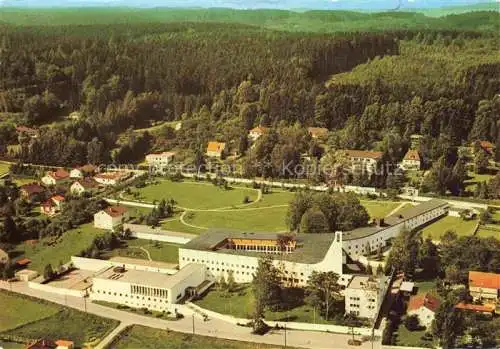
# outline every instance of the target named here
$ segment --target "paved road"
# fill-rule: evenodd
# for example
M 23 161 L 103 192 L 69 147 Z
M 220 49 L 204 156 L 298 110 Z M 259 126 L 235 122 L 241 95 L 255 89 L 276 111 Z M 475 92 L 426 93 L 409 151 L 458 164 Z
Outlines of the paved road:
M 167 329 L 184 333 L 193 333 L 193 318 L 189 316 L 177 321 L 171 321 L 148 317 L 95 304 L 77 297 L 59 295 L 29 288 L 27 283 L 23 282 L 8 283 L 0 281 L 0 288 L 9 290 L 12 285 L 12 291 L 43 299 L 84 311 L 86 302 L 86 312 L 120 321 L 123 328 L 132 324 L 138 324 L 159 329 Z M 263 336 L 252 335 L 249 328 L 238 326 L 216 319 L 211 319 L 205 322 L 198 317 L 194 317 L 194 333 L 201 335 L 235 340 L 276 345 L 285 345 L 285 331 L 273 331 Z M 329 333 L 288 330 L 286 334 L 286 342 L 287 346 L 300 348 L 337 349 L 359 348 L 364 349 L 372 348 L 372 342 L 365 342 L 361 347 L 352 347 L 346 344 L 351 335 L 333 334 Z M 103 349 L 107 343 L 111 342 L 119 330 L 114 330 L 97 348 Z M 381 344 L 379 340 L 373 343 L 373 349 L 381 349 Z

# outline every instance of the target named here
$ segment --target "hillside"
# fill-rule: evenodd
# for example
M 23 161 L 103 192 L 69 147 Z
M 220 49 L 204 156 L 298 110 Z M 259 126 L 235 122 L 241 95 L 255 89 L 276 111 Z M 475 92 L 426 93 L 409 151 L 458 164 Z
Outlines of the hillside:
M 485 11 L 453 15 L 436 18 L 417 12 L 381 12 L 367 13 L 351 11 L 328 11 L 320 10 L 301 12 L 297 12 L 282 10 L 245 10 L 223 9 L 138 9 L 121 7 L 99 8 L 30 9 L 25 9 L 9 7 L 3 7 L 0 11 L 0 22 L 22 25 L 77 25 L 139 23 L 205 22 L 236 23 L 262 27 L 267 29 L 293 31 L 316 32 L 378 31 L 384 30 L 423 29 L 472 30 L 483 30 L 499 32 L 500 28 L 500 13 L 493 11 Z

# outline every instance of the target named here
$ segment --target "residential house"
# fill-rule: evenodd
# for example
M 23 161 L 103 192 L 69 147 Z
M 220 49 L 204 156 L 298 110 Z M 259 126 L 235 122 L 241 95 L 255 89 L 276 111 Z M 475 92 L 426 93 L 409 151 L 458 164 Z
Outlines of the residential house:
M 258 126 L 249 131 L 249 138 L 254 142 L 259 138 L 269 131 L 268 127 Z
M 65 180 L 69 178 L 70 175 L 66 170 L 62 169 L 58 169 L 55 171 L 48 171 L 41 181 L 46 185 L 53 186 L 60 183 Z
M 160 153 L 153 153 L 146 155 L 146 162 L 150 165 L 158 167 L 163 167 L 173 162 L 175 154 L 175 152 L 164 152 Z
M 72 169 L 70 172 L 70 178 L 75 179 L 91 176 L 96 172 L 96 167 L 92 165 L 88 164 L 77 168 Z
M 351 163 L 353 171 L 360 171 L 364 172 L 365 171 L 370 174 L 375 171 L 378 163 L 381 159 L 383 154 L 382 152 L 373 151 L 355 150 L 345 150 L 346 155 Z
M 496 302 L 500 298 L 499 294 L 500 290 L 500 274 L 474 271 L 469 271 L 469 291 L 474 300 L 481 300 L 487 302 Z
M 20 189 L 20 193 L 22 198 L 28 201 L 40 201 L 43 196 L 45 192 L 45 188 L 36 183 L 29 183 L 31 184 L 26 184 L 21 186 Z
M 37 138 L 39 135 L 39 131 L 35 129 L 24 126 L 17 126 L 16 129 L 18 136 L 22 136 L 25 135 L 31 138 Z
M 70 187 L 70 191 L 73 195 L 77 195 L 79 196 L 85 193 L 91 193 L 97 190 L 98 188 L 98 183 L 92 178 L 84 178 L 76 181 L 72 183 Z
M 494 144 L 488 141 L 480 140 L 482 141 L 478 141 L 479 143 L 480 148 L 486 153 L 489 155 L 493 155 L 495 148 Z M 474 148 L 474 143 L 473 146 Z
M 39 339 L 30 344 L 25 348 L 30 349 L 57 349 L 57 345 L 54 341 L 46 339 Z
M 9 257 L 8 253 L 1 249 L 0 250 L 0 264 L 5 264 L 9 261 Z
M 350 281 L 344 292 L 345 296 L 345 310 L 346 314 L 352 314 L 361 318 L 376 319 L 376 318 L 384 300 L 389 284 L 389 278 L 384 276 L 378 278 L 371 276 L 355 275 Z
M 455 308 L 460 310 L 483 314 L 486 315 L 492 315 L 496 312 L 495 311 L 496 308 L 494 304 L 487 304 L 483 305 L 477 304 L 473 304 L 461 302 L 455 306 Z
M 313 127 L 308 127 L 308 131 L 312 138 L 315 139 L 323 139 L 327 137 L 328 135 L 328 130 L 327 128 Z
M 41 204 L 40 208 L 41 212 L 42 213 L 49 216 L 52 216 L 60 212 L 62 208 L 65 199 L 63 196 L 59 195 L 54 195 L 56 196 L 53 196 L 48 200 Z
M 408 150 L 403 159 L 401 164 L 401 168 L 405 170 L 420 170 L 421 166 L 421 160 L 418 152 L 419 151 L 410 149 L 411 150 Z
M 74 342 L 69 340 L 66 340 L 60 339 L 56 341 L 55 342 L 56 346 L 57 345 L 56 349 L 74 349 Z
M 120 206 L 111 206 L 94 214 L 94 227 L 102 229 L 113 230 L 117 226 L 121 224 L 129 218 L 129 213 L 126 207 Z
M 206 155 L 210 157 L 222 158 L 225 153 L 226 143 L 216 142 L 217 141 L 212 141 L 208 143 Z
M 122 171 L 119 171 L 115 172 L 110 172 L 100 173 L 94 176 L 94 179 L 97 183 L 102 184 L 106 186 L 114 186 L 121 183 L 131 177 L 132 174 L 129 172 Z
M 15 273 L 15 278 L 20 281 L 28 282 L 34 279 L 36 279 L 39 275 L 40 274 L 36 271 L 28 269 L 23 269 L 16 272 Z
M 440 302 L 437 298 L 427 293 L 424 295 L 420 295 L 412 296 L 409 301 L 407 309 L 407 315 L 417 315 L 419 319 L 421 325 L 425 326 L 426 328 L 430 328 L 432 321 L 439 306 Z

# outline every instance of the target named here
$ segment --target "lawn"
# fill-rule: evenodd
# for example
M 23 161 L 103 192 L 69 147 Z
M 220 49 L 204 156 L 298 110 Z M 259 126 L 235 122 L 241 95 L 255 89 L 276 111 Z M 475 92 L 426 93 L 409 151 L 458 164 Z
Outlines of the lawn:
M 247 196 L 252 200 L 257 200 L 257 190 L 246 188 L 233 188 L 228 190 L 218 187 L 206 182 L 192 182 L 188 181 L 180 182 L 174 182 L 165 180 L 155 184 L 149 185 L 143 188 L 133 190 L 140 193 L 139 200 L 150 202 L 173 198 L 177 203 L 178 206 L 194 209 L 211 209 L 236 206 L 243 204 L 243 199 Z M 134 196 L 126 195 L 128 199 L 134 200 Z
M 477 220 L 466 221 L 458 217 L 446 216 L 427 226 L 422 229 L 424 238 L 430 237 L 434 240 L 440 240 L 441 236 L 448 230 L 452 230 L 456 232 L 458 236 L 463 236 L 472 235 L 477 224 Z
M 494 176 L 490 174 L 476 174 L 473 172 L 469 171 L 468 173 L 469 179 L 465 181 L 466 189 L 468 191 L 473 193 L 475 190 L 477 183 L 482 182 L 486 182 L 493 178 Z
M 106 336 L 105 335 L 118 325 L 118 321 L 102 318 L 97 316 L 72 309 L 63 307 L 52 303 L 25 296 L 9 293 L 4 291 L 0 291 L 0 298 L 2 306 L 2 311 L 0 314 L 1 324 L 8 324 L 7 329 L 4 325 L 0 330 L 0 335 L 13 336 L 17 337 L 21 339 L 30 340 L 40 338 L 47 338 L 56 339 L 69 338 L 74 341 L 77 347 L 83 347 L 85 344 L 96 343 Z
M 139 239 L 126 240 L 123 246 L 112 251 L 106 254 L 106 257 L 120 256 L 124 257 L 144 259 L 148 259 L 147 253 L 141 249 L 141 247 L 149 252 L 152 260 L 155 261 L 178 264 L 178 250 L 180 246 L 176 244 L 157 241 L 153 242 L 149 240 Z
M 421 281 L 416 281 L 415 286 L 418 290 L 417 294 L 420 295 L 424 295 L 428 293 L 437 297 L 440 298 L 440 297 L 437 292 L 436 280 L 425 280 Z
M 9 169 L 11 165 L 10 163 L 0 162 L 0 176 L 1 176 L 9 172 Z
M 35 245 L 27 245 L 22 243 L 16 246 L 12 254 L 19 258 L 25 257 L 31 259 L 32 262 L 29 266 L 30 269 L 36 270 L 41 273 L 46 265 L 50 263 L 54 266 L 58 266 L 60 262 L 65 263 L 69 261 L 71 256 L 79 254 L 83 250 L 89 247 L 93 241 L 95 237 L 104 233 L 104 231 L 99 229 L 94 228 L 92 223 L 88 223 L 72 230 L 66 232 L 54 242 L 51 238 L 43 239 Z
M 405 324 L 400 324 L 400 325 L 396 333 L 397 333 L 396 346 L 420 347 L 428 347 L 428 348 L 432 347 L 432 341 L 425 341 L 420 338 L 425 334 L 425 330 L 414 331 L 410 331 L 403 325 Z
M 282 207 L 255 209 L 248 209 L 244 210 L 208 212 L 190 212 L 185 216 L 185 221 L 196 226 L 208 228 L 219 228 L 244 231 L 267 232 L 272 232 L 283 231 L 287 229 L 285 219 L 288 207 Z
M 224 314 L 228 314 L 240 318 L 246 318 L 251 319 L 254 308 L 254 297 L 250 285 L 239 285 L 238 289 L 233 292 L 228 294 L 224 294 L 215 287 L 211 289 L 200 299 L 195 301 L 195 304 L 203 308 Z M 322 318 L 314 308 L 306 304 L 302 304 L 292 308 L 287 311 L 279 311 L 277 312 L 265 311 L 265 319 L 272 321 L 287 321 L 311 323 L 326 324 L 338 324 L 338 320 L 334 319 L 327 321 Z M 341 308 L 344 309 L 344 304 L 342 301 Z M 337 314 L 343 315 L 343 311 Z
M 177 219 L 173 220 L 168 219 L 164 222 L 161 224 L 161 228 L 165 230 L 177 232 L 180 232 L 194 234 L 200 234 L 206 231 L 206 229 L 200 229 L 188 226 L 182 223 L 178 217 Z
M 401 204 L 400 202 L 379 201 L 363 200 L 362 199 L 361 203 L 367 210 L 371 218 L 382 218 L 386 216 Z
M 107 349 L 136 349 L 140 348 L 171 349 L 184 349 L 182 348 L 196 349 L 278 349 L 278 347 L 256 343 L 242 342 L 195 335 L 178 333 L 177 332 L 161 330 L 137 325 L 134 325 L 123 331 Z
M 18 186 L 21 186 L 25 184 L 28 184 L 39 181 L 38 180 L 38 179 L 34 177 L 17 177 L 17 176 L 13 178 L 13 182 Z
M 483 238 L 493 237 L 497 239 L 500 239 L 500 225 L 497 224 L 495 225 L 481 226 L 478 230 L 475 235 L 476 236 Z M 494 229 L 489 229 L 486 227 L 491 227 Z

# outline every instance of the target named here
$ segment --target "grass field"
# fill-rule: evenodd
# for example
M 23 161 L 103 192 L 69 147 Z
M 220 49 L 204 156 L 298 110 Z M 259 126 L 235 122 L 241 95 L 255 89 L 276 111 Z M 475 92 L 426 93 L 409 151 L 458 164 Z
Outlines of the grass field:
M 0 348 L 7 349 L 25 349 L 27 345 L 18 343 L 11 342 L 7 342 L 0 340 Z
M 477 183 L 482 182 L 486 182 L 493 178 L 494 176 L 490 174 L 476 174 L 473 172 L 468 172 L 468 176 L 472 178 L 465 181 L 466 187 L 465 189 L 470 192 L 474 193 Z
M 251 319 L 254 308 L 254 297 L 250 285 L 239 285 L 238 289 L 228 295 L 224 294 L 214 287 L 207 292 L 202 298 L 194 302 L 199 306 L 219 313 L 232 315 L 239 318 L 247 318 Z M 278 321 L 289 321 L 324 324 L 334 324 L 338 323 L 335 319 L 327 321 L 320 317 L 318 313 L 309 305 L 299 305 L 287 311 L 276 312 L 266 311 L 264 319 Z M 342 308 L 343 310 L 343 301 Z
M 399 346 L 418 347 L 431 347 L 432 343 L 431 341 L 424 341 L 420 338 L 425 334 L 425 330 L 414 331 L 410 331 L 404 326 L 405 325 L 401 323 L 397 331 L 396 343 L 395 344 Z
M 10 165 L 11 165 L 10 163 L 0 162 L 0 176 L 5 174 L 9 172 Z
M 495 225 L 496 228 L 499 229 L 499 230 L 488 229 L 484 228 L 483 227 L 479 228 L 475 235 L 479 237 L 484 238 L 493 237 L 500 240 L 500 229 L 500 225 Z
M 105 255 L 109 258 L 116 256 L 128 257 L 131 258 L 148 259 L 148 255 L 142 248 L 148 251 L 152 260 L 155 261 L 178 264 L 178 253 L 179 245 L 163 242 L 154 242 L 142 239 L 133 239 L 126 241 L 124 246 L 113 250 Z
M 233 188 L 228 190 L 218 187 L 206 182 L 180 182 L 162 181 L 158 184 L 154 184 L 140 189 L 136 189 L 140 194 L 140 200 L 151 202 L 155 200 L 168 199 L 172 198 L 177 201 L 177 206 L 194 209 L 211 209 L 241 205 L 245 196 L 247 196 L 252 200 L 257 200 L 257 191 L 247 188 Z M 127 197 L 133 200 L 132 196 Z
M 120 334 L 117 338 L 107 349 L 136 349 L 140 348 L 169 349 L 183 349 L 185 348 L 194 349 L 278 349 L 278 347 L 255 343 L 242 342 L 195 335 L 177 333 L 177 332 L 154 329 L 142 326 L 135 325 L 128 328 Z
M 61 261 L 65 263 L 69 261 L 71 256 L 79 253 L 83 250 L 89 247 L 95 237 L 103 233 L 105 231 L 94 228 L 92 223 L 88 223 L 77 228 L 66 232 L 55 242 L 48 245 L 49 240 L 42 240 L 35 245 L 18 244 L 12 253 L 17 258 L 21 258 L 25 257 L 31 259 L 32 263 L 28 267 L 42 273 L 45 266 L 50 263 L 54 266 L 58 266 Z
M 424 239 L 425 238 L 430 237 L 434 240 L 440 240 L 441 236 L 448 230 L 452 230 L 456 232 L 458 236 L 463 236 L 472 235 L 476 224 L 477 224 L 477 220 L 464 221 L 460 218 L 456 217 L 446 216 L 427 226 L 422 229 Z
M 38 181 L 38 179 L 34 177 L 14 177 L 13 180 L 14 184 L 15 182 L 17 186 L 21 186 L 25 184 L 29 184 Z
M 386 216 L 393 210 L 398 207 L 401 203 L 397 202 L 377 201 L 363 200 L 361 203 L 367 210 L 371 218 L 382 218 Z
M 87 344 L 94 344 L 101 340 L 109 332 L 118 325 L 118 321 L 101 318 L 94 315 L 64 307 L 51 303 L 24 296 L 9 293 L 4 291 L 0 291 L 0 304 L 2 304 L 2 310 L 0 313 L 0 335 L 14 336 L 28 340 L 40 338 L 52 338 L 56 339 L 65 338 L 69 338 L 75 342 L 76 347 L 82 347 Z M 16 344 L 11 344 L 14 348 Z

